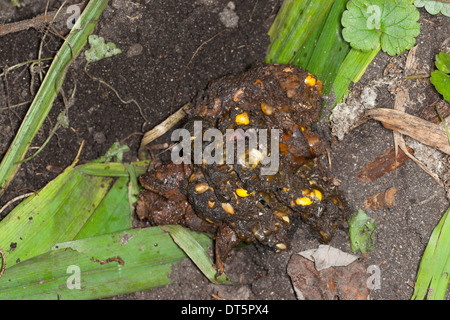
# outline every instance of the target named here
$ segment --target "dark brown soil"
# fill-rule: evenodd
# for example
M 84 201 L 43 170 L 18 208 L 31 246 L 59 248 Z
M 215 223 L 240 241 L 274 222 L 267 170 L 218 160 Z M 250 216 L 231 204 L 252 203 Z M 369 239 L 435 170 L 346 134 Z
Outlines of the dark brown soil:
M 90 160 L 102 156 L 114 142 L 119 141 L 130 146 L 132 151 L 125 155 L 125 161 L 135 161 L 142 133 L 158 124 L 206 87 L 209 81 L 231 73 L 239 73 L 264 60 L 269 41 L 267 32 L 280 5 L 280 0 L 233 0 L 239 20 L 237 27 L 226 28 L 219 15 L 228 4 L 228 0 L 175 1 L 171 0 L 136 1 L 113 0 L 105 11 L 95 33 L 116 44 L 124 53 L 98 62 L 89 67 L 89 73 L 113 85 L 124 100 L 135 99 L 141 107 L 147 122 L 142 117 L 136 105 L 122 103 L 111 90 L 85 74 L 83 53 L 75 60 L 64 84 L 65 94 L 70 95 L 76 83 L 75 101 L 69 110 L 70 128 L 59 130 L 57 134 L 37 157 L 22 165 L 16 177 L 0 200 L 0 207 L 16 196 L 41 188 L 72 162 L 83 139 L 86 143 L 79 159 Z M 448 205 L 445 193 L 430 177 L 409 160 L 399 170 L 390 173 L 371 183 L 357 182 L 357 172 L 376 156 L 392 146 L 392 132 L 371 121 L 359 127 L 346 136 L 344 140 L 334 143 L 331 156 L 333 174 L 342 181 L 340 188 L 353 208 L 364 208 L 364 200 L 371 195 L 394 186 L 398 189 L 395 208 L 366 212 L 376 220 L 377 240 L 374 250 L 363 257 L 366 266 L 377 265 L 381 271 L 381 289 L 371 292 L 372 299 L 410 299 L 414 289 L 409 285 L 414 282 L 420 260 L 431 233 Z M 295 294 L 286 272 L 287 263 L 293 252 L 318 247 L 319 242 L 306 226 L 301 225 L 295 234 L 291 249 L 278 253 L 262 245 L 250 245 L 237 251 L 227 260 L 226 273 L 236 285 L 222 286 L 211 284 L 187 258 L 173 267 L 172 285 L 118 297 L 116 299 L 213 299 L 213 294 L 226 299 L 295 299 Z M 30 88 L 37 90 L 39 83 L 38 76 L 32 77 L 28 68 L 22 67 L 7 73 L 7 84 L 3 76 L 0 86 L 0 158 L 5 153 L 23 119 L 29 104 L 5 110 L 8 104 L 12 106 L 32 99 Z M 426 72 L 434 71 L 434 58 L 450 33 L 449 18 L 430 15 L 420 9 L 422 31 L 417 39 L 419 68 Z M 0 66 L 5 67 L 37 58 L 43 30 L 30 29 L 0 37 Z M 46 1 L 24 0 L 25 8 L 13 9 L 6 1 L 0 1 L 0 24 L 31 18 L 44 12 Z M 427 80 L 410 84 L 411 104 L 407 112 L 418 115 L 421 109 L 441 99 Z M 359 88 L 369 85 L 371 80 L 383 78 L 383 72 L 392 58 L 381 52 L 360 81 Z M 59 98 L 32 144 L 32 151 L 43 144 L 64 106 Z M 63 41 L 58 37 L 50 34 L 45 38 L 42 57 L 53 56 Z M 379 86 L 376 107 L 392 107 L 395 97 L 388 92 L 385 86 Z M 351 252 L 347 233 L 339 230 L 330 244 L 347 252 Z M 50 0 L 50 9 L 55 11 L 63 2 Z M 405 61 L 406 53 L 397 59 Z

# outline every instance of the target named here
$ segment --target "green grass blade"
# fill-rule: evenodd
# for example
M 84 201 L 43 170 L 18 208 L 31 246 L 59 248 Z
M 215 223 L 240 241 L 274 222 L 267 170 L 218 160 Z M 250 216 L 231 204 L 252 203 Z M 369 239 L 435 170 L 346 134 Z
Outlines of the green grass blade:
M 323 19 L 319 25 L 308 38 L 293 57 L 292 60 L 292 64 L 300 67 L 304 69 L 304 70 L 308 70 L 308 65 L 311 60 L 324 27 L 327 19 Z
M 157 227 L 143 229 L 135 229 L 58 244 L 51 251 L 28 260 L 6 270 L 0 281 L 0 299 L 95 299 L 138 291 L 169 284 L 169 276 L 172 264 L 177 262 L 186 257 L 185 253 L 175 244 L 169 234 Z M 205 252 L 213 241 L 204 234 L 190 232 L 191 236 L 201 247 Z M 72 287 L 77 284 L 73 277 L 75 274 L 72 270 L 79 270 L 80 289 Z
M 76 167 L 71 166 L 41 190 L 21 203 L 0 222 L 0 245 L 6 252 L 7 267 L 48 251 L 55 243 L 73 240 L 96 235 L 129 229 L 131 225 L 131 215 L 128 198 L 128 183 L 130 179 L 126 167 L 120 163 L 90 163 Z M 134 168 L 137 174 L 144 174 L 147 162 L 138 162 L 130 165 Z M 116 182 L 113 177 L 119 177 Z
M 216 280 L 216 270 L 212 267 L 212 263 L 207 253 L 201 245 L 192 236 L 192 232 L 190 232 L 181 226 L 179 225 L 167 225 L 160 228 L 168 232 L 169 232 L 173 239 L 180 247 L 191 259 L 201 271 L 211 282 L 216 283 L 231 283 L 228 279 L 224 273 Z
M 288 17 L 289 12 L 301 10 L 307 3 L 305 0 L 302 4 L 298 1 L 294 0 L 284 0 L 283 4 L 278 12 L 272 25 L 267 33 L 269 36 L 271 41 L 278 37 L 284 24 L 285 25 L 291 24 L 295 21 L 286 21 L 288 20 L 284 17 Z M 289 19 L 295 19 L 295 15 L 291 15 Z
M 97 176 L 116 177 L 129 177 L 129 173 L 125 165 L 121 163 L 116 162 L 112 162 L 100 163 L 93 162 L 91 163 L 87 163 L 81 166 L 76 168 L 87 175 Z M 147 170 L 148 166 L 150 162 L 147 160 L 143 161 L 133 162 L 133 166 L 136 171 L 137 176 L 144 174 Z
M 289 6 L 289 9 L 281 9 L 279 14 L 276 19 L 274 29 L 268 31 L 271 36 L 271 41 L 266 58 L 266 63 L 290 63 L 295 55 L 320 24 L 329 11 L 334 0 L 320 0 L 316 1 L 306 0 L 293 0 L 284 2 L 283 6 Z
M 108 193 L 102 200 L 93 213 L 89 218 L 78 234 L 74 239 L 80 239 L 114 232 L 131 229 L 131 214 L 128 203 L 128 194 L 127 190 L 129 181 L 128 177 L 122 177 L 117 179 Z
M 342 63 L 339 68 L 335 79 L 333 83 L 333 90 L 335 98 L 334 105 L 342 101 L 345 95 L 348 91 L 350 84 L 358 82 L 372 61 L 380 51 L 381 48 L 379 44 L 378 47 L 374 49 L 367 52 L 363 52 L 355 49 L 351 49 Z
M 69 166 L 64 172 L 35 195 L 31 196 L 29 200 L 21 203 L 6 217 L 0 223 L 0 246 L 5 250 L 7 268 L 19 262 L 48 251 L 56 243 L 74 239 L 91 216 L 108 191 L 113 181 L 112 178 L 88 176 Z
M 380 45 L 375 49 L 365 53 L 351 48 L 343 38 L 341 21 L 342 15 L 346 8 L 347 0 L 339 0 L 331 1 L 323 0 L 317 1 L 293 0 L 284 2 L 269 32 L 271 41 L 266 58 L 266 63 L 291 63 L 302 68 L 315 75 L 324 83 L 324 95 L 332 94 L 329 98 L 334 105 L 342 101 L 351 84 L 357 82 L 380 50 Z
M 434 229 L 424 253 L 419 268 L 412 299 L 415 300 L 421 300 L 425 299 L 432 300 L 444 300 L 449 283 L 450 277 L 450 219 L 449 215 L 450 209 L 448 209 L 435 229 Z
M 64 79 L 68 67 L 73 59 L 75 59 L 86 43 L 88 37 L 93 31 L 103 11 L 108 4 L 108 0 L 91 0 L 86 7 L 79 19 L 80 30 L 74 27 L 56 55 L 21 125 L 17 134 L 0 164 L 0 197 L 15 175 L 20 166 L 20 161 L 24 159 L 31 143 L 52 107 L 54 100 L 59 92 L 59 89 Z
M 331 91 L 332 85 L 337 75 L 338 70 L 350 50 L 350 45 L 342 38 L 341 33 L 342 28 L 341 21 L 342 14 L 346 7 L 347 0 L 336 0 L 334 3 L 326 20 L 324 18 L 324 26 L 314 47 L 314 51 L 310 60 L 305 69 L 319 78 L 324 83 L 324 89 L 323 94 L 328 95 Z

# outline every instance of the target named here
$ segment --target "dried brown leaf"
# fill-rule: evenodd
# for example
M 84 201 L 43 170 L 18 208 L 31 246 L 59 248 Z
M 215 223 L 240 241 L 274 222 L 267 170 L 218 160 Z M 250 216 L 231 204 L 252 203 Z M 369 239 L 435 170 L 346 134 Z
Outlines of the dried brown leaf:
M 397 110 L 382 108 L 367 110 L 365 114 L 370 118 L 380 121 L 386 128 L 394 130 L 402 134 L 408 135 L 412 138 L 425 144 L 437 148 L 443 152 L 450 155 L 450 145 L 445 130 L 437 125 L 417 117 Z
M 345 267 L 332 267 L 319 271 L 316 270 L 314 262 L 312 262 L 298 254 L 294 254 L 291 258 L 288 265 L 287 272 L 290 277 L 296 293 L 299 300 L 332 300 L 336 299 L 343 300 L 367 300 L 370 292 L 367 286 L 367 280 L 369 275 L 361 262 L 356 261 Z
M 394 187 L 393 187 L 383 192 L 380 192 L 370 196 L 365 200 L 364 204 L 366 208 L 369 208 L 375 211 L 381 208 L 391 208 L 395 206 L 395 195 L 398 190 Z
M 376 157 L 366 165 L 363 169 L 359 171 L 357 182 L 372 182 L 378 179 L 384 175 L 402 166 L 408 158 L 408 157 L 401 149 L 395 157 L 395 150 L 393 146 L 381 154 Z M 407 149 L 411 153 L 415 152 L 410 148 Z

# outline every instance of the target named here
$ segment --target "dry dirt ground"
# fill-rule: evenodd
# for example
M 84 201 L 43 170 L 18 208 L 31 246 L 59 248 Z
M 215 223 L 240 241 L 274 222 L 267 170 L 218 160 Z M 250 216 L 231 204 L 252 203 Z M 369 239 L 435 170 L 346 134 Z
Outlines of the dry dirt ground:
M 70 94 L 76 82 L 75 102 L 69 109 L 70 127 L 59 131 L 40 155 L 23 165 L 6 193 L 0 200 L 0 207 L 15 196 L 41 188 L 73 161 L 82 140 L 86 142 L 80 159 L 89 160 L 102 156 L 116 140 L 129 145 L 133 151 L 125 155 L 125 161 L 135 161 L 142 132 L 155 126 L 206 87 L 209 80 L 231 73 L 240 73 L 257 61 L 263 61 L 269 42 L 267 32 L 280 5 L 280 0 L 234 0 L 234 11 L 228 0 L 196 0 L 189 1 L 159 0 L 112 0 L 105 11 L 95 32 L 122 49 L 122 54 L 96 63 L 89 67 L 90 73 L 113 85 L 125 100 L 134 99 L 139 103 L 148 122 L 143 119 L 135 105 L 121 103 L 111 90 L 88 77 L 83 71 L 84 59 L 82 55 L 73 63 L 63 89 Z M 380 271 L 381 288 L 371 292 L 371 299 L 410 299 L 417 270 L 429 236 L 449 204 L 444 191 L 414 163 L 408 160 L 402 167 L 370 183 L 357 182 L 357 173 L 365 164 L 393 145 L 392 132 L 375 121 L 369 121 L 346 135 L 342 141 L 334 141 L 331 153 L 332 172 L 341 182 L 340 188 L 354 209 L 364 208 L 364 200 L 372 194 L 394 187 L 398 189 L 394 208 L 366 212 L 375 219 L 377 227 L 376 249 L 361 258 L 365 266 L 376 265 Z M 212 299 L 214 295 L 227 299 L 296 299 L 295 294 L 285 269 L 292 253 L 319 246 L 319 242 L 305 226 L 299 226 L 289 250 L 279 253 L 258 245 L 251 245 L 235 251 L 227 262 L 226 273 L 236 285 L 222 286 L 211 284 L 187 258 L 174 266 L 171 285 L 117 297 L 117 299 Z M 0 159 L 6 151 L 30 104 L 14 106 L 32 99 L 32 92 L 39 87 L 38 75 L 32 76 L 28 68 L 20 68 L 7 73 L 7 83 L 3 76 L 0 85 Z M 449 33 L 449 18 L 430 15 L 420 9 L 422 31 L 417 40 L 418 73 L 434 71 L 434 57 L 442 47 Z M 43 32 L 34 28 L 0 37 L 0 66 L 4 67 L 37 58 Z M 359 90 L 371 85 L 377 94 L 375 107 L 392 107 L 395 97 L 386 88 L 384 71 L 390 62 L 402 67 L 407 53 L 395 59 L 381 52 L 368 69 L 358 85 Z M 0 24 L 32 18 L 44 12 L 46 1 L 23 0 L 24 8 L 14 9 L 4 0 L 0 0 Z M 406 111 L 412 114 L 420 114 L 421 109 L 441 99 L 427 80 L 409 82 L 411 102 Z M 32 147 L 40 146 L 45 140 L 64 106 L 61 100 L 57 100 L 47 120 L 33 142 Z M 60 46 L 61 39 L 49 33 L 43 44 L 43 56 L 52 56 Z M 351 253 L 347 232 L 341 230 L 330 244 Z M 63 1 L 50 0 L 50 10 L 56 10 Z M 59 25 L 57 30 L 64 30 L 64 24 Z M 327 122 L 322 125 L 329 131 Z M 374 80 L 381 84 L 374 87 Z

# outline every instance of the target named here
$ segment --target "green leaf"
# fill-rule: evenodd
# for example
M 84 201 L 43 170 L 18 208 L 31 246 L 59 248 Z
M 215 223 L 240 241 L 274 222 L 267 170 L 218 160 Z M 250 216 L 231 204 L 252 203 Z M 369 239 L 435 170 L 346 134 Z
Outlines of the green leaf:
M 420 15 L 415 6 L 408 0 L 353 0 L 348 2 L 347 8 L 342 17 L 342 24 L 344 28 L 342 32 L 344 39 L 349 42 L 353 48 L 363 51 L 367 51 L 375 49 L 380 42 L 381 44 L 381 49 L 391 55 L 399 54 L 412 47 L 415 43 L 415 38 L 420 32 L 420 25 L 418 22 Z
M 376 227 L 374 223 L 374 219 L 370 218 L 363 210 L 359 210 L 354 213 L 348 222 L 349 224 L 349 232 L 351 244 L 351 248 L 353 252 L 360 250 L 362 254 L 365 254 L 366 252 L 374 250 L 375 234 Z
M 85 52 L 85 58 L 89 63 L 98 61 L 105 58 L 111 57 L 118 54 L 123 53 L 120 49 L 115 46 L 117 45 L 111 42 L 105 43 L 105 38 L 95 35 L 91 35 L 88 39 L 91 48 Z
M 414 288 L 414 292 L 412 298 L 414 300 L 421 300 L 425 299 L 432 300 L 444 300 L 450 279 L 450 252 L 448 248 L 450 241 L 450 219 L 449 215 L 450 209 L 448 209 L 432 233 L 422 258 L 418 272 Z
M 172 265 L 187 256 L 175 243 L 169 235 L 157 226 L 152 228 L 128 230 L 57 244 L 47 252 L 7 269 L 0 280 L 0 299 L 18 299 L 22 300 L 35 299 L 96 299 L 143 290 L 166 285 L 171 283 L 169 276 L 172 270 Z M 189 231 L 190 236 L 201 248 L 206 253 L 212 244 L 212 240 L 204 234 Z
M 448 54 L 444 52 L 440 52 L 436 57 L 436 59 L 435 64 L 438 69 L 444 73 L 450 73 L 450 54 Z
M 131 213 L 129 209 L 127 184 L 130 179 L 129 174 L 123 163 L 89 163 L 78 167 L 71 166 L 36 194 L 31 196 L 21 203 L 0 222 L 0 245 L 5 251 L 7 268 L 38 255 L 45 253 L 56 243 L 101 234 L 105 232 L 114 232 L 130 228 Z M 143 174 L 146 170 L 142 163 L 132 164 L 137 175 Z M 116 183 L 114 177 L 122 177 Z
M 18 0 L 11 0 L 11 2 L 14 6 L 18 7 L 22 7 L 24 5 Z
M 425 7 L 426 11 L 431 14 L 434 15 L 441 13 L 446 16 L 450 18 L 450 4 L 449 2 L 445 2 L 428 0 L 415 0 L 414 5 L 417 7 Z
M 90 0 L 76 24 L 82 26 L 82 29 L 73 28 L 54 58 L 52 63 L 15 137 L 3 158 L 0 164 L 0 197 L 4 191 L 12 180 L 19 169 L 23 159 L 24 159 L 31 143 L 42 124 L 45 120 L 62 85 L 68 69 L 71 63 L 86 44 L 87 38 L 93 31 L 103 11 L 108 4 L 108 0 Z
M 117 231 L 127 230 L 131 228 L 131 223 L 132 217 L 129 209 L 128 202 L 127 184 L 129 179 L 126 177 L 121 177 L 115 181 L 110 190 L 95 209 L 93 213 L 86 222 L 74 239 L 80 239 L 105 234 Z
M 435 64 L 438 70 L 432 72 L 430 80 L 440 94 L 442 94 L 445 100 L 450 102 L 450 55 L 443 52 L 441 52 L 436 56 L 436 60 Z
M 435 70 L 437 71 L 432 72 L 430 80 L 431 82 L 435 87 L 438 92 L 443 95 L 444 99 L 449 102 L 450 102 L 450 75 L 446 74 L 439 70 Z
M 225 283 L 229 284 L 231 283 L 228 279 L 225 274 L 220 275 L 220 277 L 216 279 L 216 270 L 212 267 L 212 263 L 210 258 L 208 254 L 196 240 L 192 237 L 192 233 L 187 230 L 179 225 L 167 225 L 160 227 L 164 230 L 170 233 L 171 236 L 175 242 L 191 259 L 201 271 L 211 282 L 216 283 Z
M 348 91 L 350 84 L 358 82 L 370 64 L 377 55 L 380 50 L 380 44 L 374 49 L 366 52 L 359 51 L 361 50 L 351 49 L 342 63 L 339 68 L 333 84 L 333 91 L 335 96 L 335 100 L 334 105 L 338 103 L 342 102 L 345 95 Z
M 271 41 L 266 58 L 266 63 L 278 63 L 283 64 L 290 63 L 296 53 L 314 32 L 329 12 L 334 0 L 286 0 L 281 9 L 268 33 L 270 37 Z
M 348 43 L 342 38 L 341 33 L 342 28 L 341 21 L 342 14 L 346 6 L 347 0 L 336 0 L 330 10 L 329 14 L 323 20 L 320 26 L 316 28 L 315 32 L 303 46 L 301 50 L 293 57 L 293 64 L 299 66 L 318 77 L 322 82 L 324 86 L 323 94 L 327 95 L 331 92 L 332 86 L 338 70 L 351 48 Z

